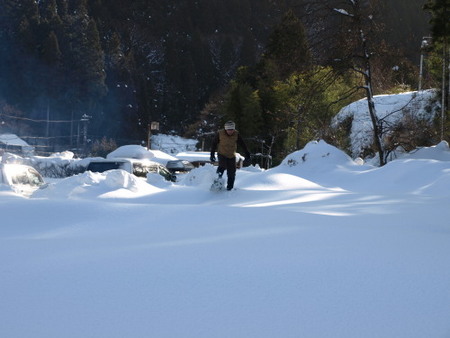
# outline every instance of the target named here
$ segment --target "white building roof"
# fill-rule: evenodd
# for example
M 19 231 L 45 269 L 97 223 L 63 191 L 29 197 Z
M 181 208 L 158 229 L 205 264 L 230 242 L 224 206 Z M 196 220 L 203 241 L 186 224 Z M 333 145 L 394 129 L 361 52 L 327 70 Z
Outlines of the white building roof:
M 0 143 L 2 143 L 8 145 L 12 145 L 26 147 L 31 147 L 27 143 L 16 135 L 14 134 L 4 133 L 6 134 L 0 134 Z

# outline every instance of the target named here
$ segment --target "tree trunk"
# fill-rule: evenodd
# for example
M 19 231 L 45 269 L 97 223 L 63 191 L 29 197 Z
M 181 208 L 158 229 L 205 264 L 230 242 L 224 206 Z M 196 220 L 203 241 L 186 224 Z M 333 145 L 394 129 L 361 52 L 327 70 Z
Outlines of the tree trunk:
M 384 149 L 382 141 L 382 129 L 376 111 L 375 104 L 373 99 L 372 80 L 370 61 L 370 55 L 367 46 L 366 39 L 362 30 L 361 29 L 361 34 L 362 44 L 365 61 L 365 70 L 364 74 L 366 95 L 368 104 L 369 113 L 371 118 L 373 129 L 374 143 L 377 150 L 379 156 L 380 166 L 383 166 L 385 163 Z

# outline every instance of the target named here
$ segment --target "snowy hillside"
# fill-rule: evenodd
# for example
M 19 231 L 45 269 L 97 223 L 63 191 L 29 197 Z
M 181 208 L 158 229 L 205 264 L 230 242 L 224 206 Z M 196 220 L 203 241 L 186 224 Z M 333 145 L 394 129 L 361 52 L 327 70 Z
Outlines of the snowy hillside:
M 384 121 L 384 125 L 395 125 L 408 113 L 420 120 L 430 121 L 434 118 L 439 106 L 435 105 L 431 105 L 432 100 L 436 94 L 436 90 L 426 90 L 418 92 L 408 92 L 392 95 L 378 95 L 374 97 L 375 108 L 378 118 Z M 373 142 L 373 128 L 368 109 L 367 99 L 361 99 L 341 109 L 334 119 L 332 123 L 335 127 L 348 118 L 352 118 L 352 124 L 350 138 L 352 156 L 357 157 L 361 155 L 362 150 L 369 147 Z

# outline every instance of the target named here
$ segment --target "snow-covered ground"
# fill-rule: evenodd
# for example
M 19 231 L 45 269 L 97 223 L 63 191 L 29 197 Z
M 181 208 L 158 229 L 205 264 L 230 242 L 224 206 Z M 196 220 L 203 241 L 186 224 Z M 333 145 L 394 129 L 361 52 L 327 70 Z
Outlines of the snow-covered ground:
M 40 190 L 30 198 L 24 198 L 0 188 L 0 336 L 9 338 L 36 337 L 216 337 L 384 337 L 402 338 L 450 337 L 450 150 L 445 142 L 407 155 L 380 168 L 355 162 L 339 150 L 321 141 L 309 143 L 304 149 L 288 156 L 280 166 L 264 171 L 254 167 L 238 170 L 235 191 L 214 193 L 208 190 L 216 169 L 210 165 L 192 171 L 176 183 L 168 183 L 153 175 L 145 181 L 118 170 L 102 174 L 85 173 L 64 179 L 53 179 L 48 189 Z

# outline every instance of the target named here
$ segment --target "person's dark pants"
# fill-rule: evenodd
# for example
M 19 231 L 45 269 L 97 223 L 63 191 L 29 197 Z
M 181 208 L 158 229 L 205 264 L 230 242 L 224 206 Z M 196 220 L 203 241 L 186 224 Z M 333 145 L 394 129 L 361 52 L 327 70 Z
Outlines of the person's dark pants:
M 226 169 L 227 173 L 227 190 L 231 190 L 234 186 L 234 184 L 236 173 L 236 161 L 235 157 L 231 158 L 228 158 L 222 155 L 218 154 L 218 165 L 217 172 L 221 177 Z

